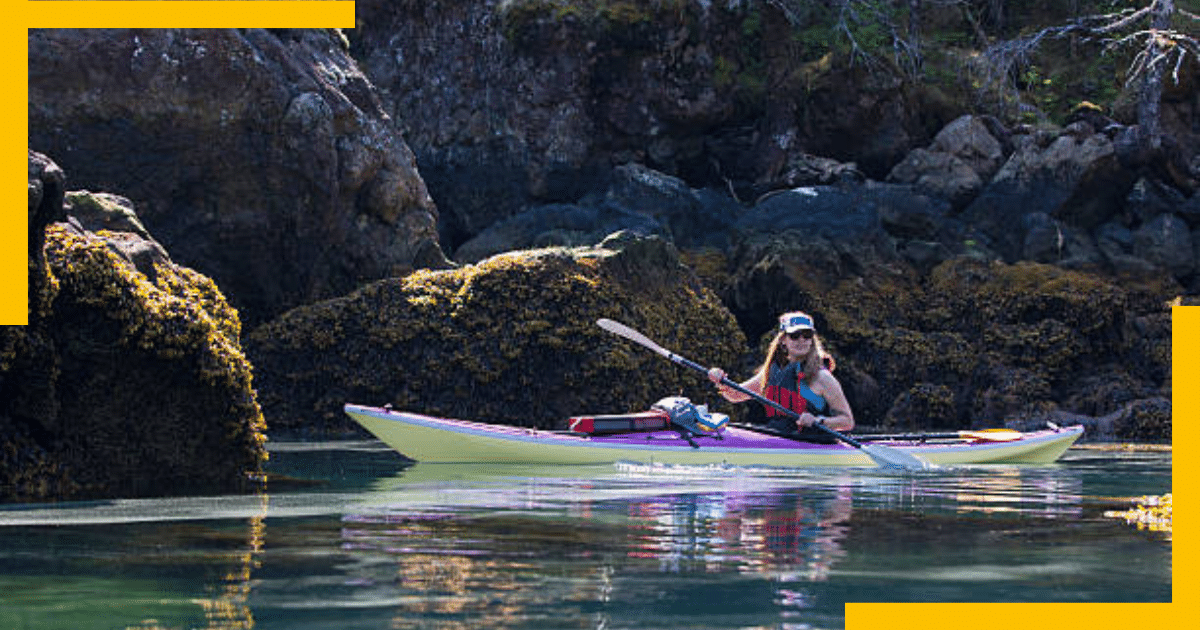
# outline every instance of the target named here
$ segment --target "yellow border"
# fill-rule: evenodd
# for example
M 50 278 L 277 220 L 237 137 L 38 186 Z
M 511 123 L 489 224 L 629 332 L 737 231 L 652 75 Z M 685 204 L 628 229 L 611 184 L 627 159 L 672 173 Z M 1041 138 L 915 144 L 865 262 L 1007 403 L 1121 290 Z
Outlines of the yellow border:
M 186 26 L 190 28 L 228 28 L 260 26 L 278 28 L 354 27 L 354 1 L 309 1 L 305 2 L 259 1 L 180 1 L 158 2 L 136 1 L 32 1 L 27 2 L 27 19 L 24 25 L 30 28 L 94 28 L 109 27 L 132 28 L 158 28 Z
M 353 28 L 353 2 L 289 2 L 285 7 L 279 2 L 29 2 L 26 8 L 8 13 L 22 16 L 0 34 L 0 52 L 5 63 L 4 145 L 10 147 L 5 162 L 5 190 L 11 199 L 0 241 L 0 324 L 24 324 L 26 315 L 25 262 L 27 203 L 14 192 L 19 190 L 16 174 L 22 172 L 27 159 L 27 126 L 26 27 L 243 27 L 248 26 Z M 1196 585 L 1189 570 L 1174 573 L 1173 604 L 847 604 L 846 627 L 855 630 L 871 628 L 937 630 L 1039 628 L 1091 630 L 1116 625 L 1152 625 L 1177 628 L 1195 606 Z M 1189 499 L 1196 465 L 1175 452 L 1173 566 L 1195 567 L 1190 536 Z M 1200 307 L 1176 307 L 1174 311 L 1173 344 L 1174 374 L 1191 375 L 1200 373 L 1194 351 L 1200 339 Z M 1194 444 L 1199 389 L 1181 381 L 1174 389 L 1173 416 L 1184 420 L 1172 424 L 1177 444 Z
M 0 228 L 0 319 L 0 325 L 24 325 L 27 320 L 27 199 L 19 196 L 19 190 L 27 187 L 28 177 L 20 178 L 20 173 L 27 173 L 27 93 L 27 36 L 25 26 L 5 26 L 0 32 L 0 58 L 4 65 L 3 83 L 6 87 L 0 111 L 3 118 L 2 145 L 9 148 L 0 166 L 6 175 L 0 181 L 5 195 L 10 198 L 9 209 L 3 213 L 3 224 Z

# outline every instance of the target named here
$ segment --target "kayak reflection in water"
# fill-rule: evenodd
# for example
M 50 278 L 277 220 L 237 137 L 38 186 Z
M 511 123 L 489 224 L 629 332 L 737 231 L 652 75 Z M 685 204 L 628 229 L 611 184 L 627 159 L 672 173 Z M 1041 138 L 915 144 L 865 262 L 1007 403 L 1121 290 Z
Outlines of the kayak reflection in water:
M 761 395 L 797 413 L 798 421 L 771 407 L 765 407 L 769 428 L 807 441 L 830 442 L 829 434 L 811 427 L 818 422 L 838 432 L 848 432 L 854 428 L 853 414 L 838 380 L 833 375 L 835 361 L 823 348 L 810 315 L 797 311 L 783 314 L 780 318 L 779 330 L 769 346 L 766 359 L 756 374 L 741 384 L 743 388 Z M 712 367 L 707 374 L 723 398 L 734 403 L 750 400 L 749 396 L 723 384 L 726 374 L 721 368 Z

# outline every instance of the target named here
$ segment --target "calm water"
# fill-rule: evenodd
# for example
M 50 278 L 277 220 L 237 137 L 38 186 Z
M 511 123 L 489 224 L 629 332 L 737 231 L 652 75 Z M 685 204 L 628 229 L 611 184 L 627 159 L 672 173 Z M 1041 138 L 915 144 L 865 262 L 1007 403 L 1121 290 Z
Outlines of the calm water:
M 271 470 L 318 482 L 284 489 L 276 484 L 264 496 L 136 500 L 33 506 L 0 505 L 0 629 L 173 628 L 372 629 L 439 628 L 842 628 L 846 601 L 1169 601 L 1171 597 L 1171 540 L 1101 516 L 1118 498 L 1171 491 L 1171 454 L 1072 451 L 1056 466 L 958 468 L 914 475 L 831 469 L 757 471 L 709 468 L 408 466 L 378 442 L 273 443 Z

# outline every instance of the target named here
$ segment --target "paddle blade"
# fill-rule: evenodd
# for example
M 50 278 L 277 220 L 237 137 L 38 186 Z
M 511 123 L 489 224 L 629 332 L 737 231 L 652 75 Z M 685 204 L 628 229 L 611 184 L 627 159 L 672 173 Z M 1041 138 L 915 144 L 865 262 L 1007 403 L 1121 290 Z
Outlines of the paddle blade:
M 861 450 L 869 456 L 878 466 L 889 469 L 904 471 L 921 471 L 930 469 L 932 465 L 910 453 L 876 444 L 863 444 Z
M 665 357 L 671 358 L 672 354 L 641 333 L 619 322 L 609 319 L 603 318 L 596 321 L 598 326 L 606 330 L 643 346 Z
M 1023 438 L 1023 434 L 1017 431 L 1009 429 L 985 429 L 976 431 L 960 431 L 959 435 L 964 438 L 981 441 L 996 442 L 1002 442 L 1015 441 Z

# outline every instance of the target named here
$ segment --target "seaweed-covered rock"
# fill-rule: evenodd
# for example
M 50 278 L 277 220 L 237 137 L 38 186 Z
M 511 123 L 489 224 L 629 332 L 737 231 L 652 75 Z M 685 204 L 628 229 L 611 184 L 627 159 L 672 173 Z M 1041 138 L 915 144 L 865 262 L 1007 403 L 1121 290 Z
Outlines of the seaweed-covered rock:
M 748 240 L 734 258 L 715 252 L 687 255 L 702 275 L 719 293 L 752 338 L 759 334 L 761 347 L 773 332 L 773 315 L 796 308 L 814 313 L 826 347 L 837 357 L 837 372 L 861 426 L 905 429 L 993 427 L 1037 416 L 1043 421 L 1064 413 L 1089 416 L 1093 422 L 1120 411 L 1123 415 L 1110 421 L 1106 436 L 1159 440 L 1169 433 L 1169 415 L 1149 404 L 1124 412 L 1135 401 L 1169 398 L 1171 363 L 1170 301 L 1180 290 L 1169 278 L 1138 283 L 1036 263 L 1007 264 L 960 257 L 942 263 L 925 276 L 892 260 L 845 251 L 844 244 L 809 241 L 786 234 L 752 244 Z
M 682 394 L 702 403 L 716 398 L 708 381 L 597 327 L 595 321 L 603 316 L 625 322 L 663 344 L 706 364 L 731 365 L 740 359 L 747 343 L 724 306 L 679 260 L 673 247 L 659 239 L 622 235 L 594 248 L 536 250 L 503 254 L 457 270 L 417 272 L 406 277 L 377 282 L 342 298 L 298 308 L 251 332 L 245 345 L 258 371 L 258 389 L 263 409 L 274 428 L 343 429 L 351 424 L 342 412 L 343 403 L 388 404 L 410 411 L 525 426 L 554 427 L 571 415 L 645 409 L 661 396 Z
M 74 222 L 50 225 L 31 222 L 31 230 L 45 236 L 44 250 L 31 251 L 31 266 L 40 265 L 41 293 L 32 300 L 29 326 L 0 328 L 0 501 L 11 501 L 232 491 L 249 487 L 265 458 L 262 416 L 251 385 L 251 369 L 239 347 L 240 321 L 210 278 L 169 262 L 156 264 L 153 282 L 114 243 L 131 244 L 135 238 L 130 232 L 88 232 Z M 47 177 L 38 176 L 43 195 L 30 195 L 31 215 L 54 217 L 62 213 L 62 195 L 45 195 Z M 36 171 L 52 174 L 47 160 Z

